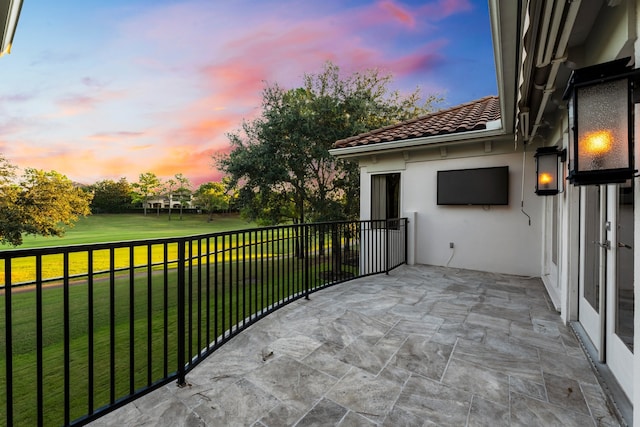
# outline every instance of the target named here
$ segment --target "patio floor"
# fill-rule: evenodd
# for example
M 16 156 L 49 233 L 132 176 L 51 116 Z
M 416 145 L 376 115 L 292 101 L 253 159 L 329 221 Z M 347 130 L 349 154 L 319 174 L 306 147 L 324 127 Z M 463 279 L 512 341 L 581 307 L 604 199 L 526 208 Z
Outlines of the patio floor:
M 389 274 L 358 279 L 312 294 L 310 301 L 299 300 L 259 321 L 206 359 L 186 377 L 190 385 L 181 389 L 171 383 L 98 420 L 91 425 L 218 426 L 438 426 L 610 426 L 619 424 L 608 409 L 602 391 L 573 332 L 563 324 L 553 308 L 539 279 L 427 266 L 402 266 Z

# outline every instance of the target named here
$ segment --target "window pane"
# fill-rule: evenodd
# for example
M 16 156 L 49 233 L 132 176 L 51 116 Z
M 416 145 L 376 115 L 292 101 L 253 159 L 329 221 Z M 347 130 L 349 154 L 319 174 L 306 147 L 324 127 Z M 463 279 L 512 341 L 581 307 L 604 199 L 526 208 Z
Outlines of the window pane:
M 386 207 L 386 175 L 372 175 L 371 196 L 371 220 L 378 220 L 385 219 Z
M 633 186 L 620 186 L 619 193 L 617 240 L 616 273 L 617 295 L 616 326 L 616 333 L 627 346 L 633 352 L 634 318 L 634 288 L 633 284 L 634 274 L 634 251 L 633 247 L 634 229 L 633 213 L 634 209 L 634 196 Z
M 601 250 L 597 243 L 601 240 L 600 231 L 600 196 L 601 186 L 585 186 L 583 191 L 586 198 L 585 203 L 585 210 L 584 214 L 585 218 L 584 243 L 585 256 L 584 265 L 584 297 L 594 309 L 597 312 L 599 312 L 600 292 L 600 275 L 599 271 Z
M 372 175 L 371 188 L 371 220 L 383 220 L 396 218 L 400 218 L 400 173 Z
M 400 218 L 400 206 L 399 202 L 400 188 L 400 173 L 387 175 L 387 191 L 386 196 L 387 200 L 386 213 L 386 219 L 395 218 Z

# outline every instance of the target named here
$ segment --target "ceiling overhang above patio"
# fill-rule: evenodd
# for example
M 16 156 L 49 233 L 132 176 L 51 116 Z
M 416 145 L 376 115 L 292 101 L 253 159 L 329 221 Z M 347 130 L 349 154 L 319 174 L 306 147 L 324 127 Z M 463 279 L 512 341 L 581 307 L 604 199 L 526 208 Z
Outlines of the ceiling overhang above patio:
M 2 31 L 0 42 L 0 56 L 10 53 L 23 1 L 21 0 L 4 0 L 0 5 L 0 23 Z
M 523 2 L 524 25 L 521 50 L 523 54 L 520 64 L 521 74 L 517 97 L 517 139 L 526 143 L 538 135 L 546 138 L 548 131 L 554 127 L 556 123 L 550 123 L 548 118 L 565 106 L 562 96 L 572 70 L 596 63 L 633 55 L 633 38 L 625 34 L 625 29 L 605 27 L 597 22 L 604 21 L 610 16 L 628 14 L 626 2 L 618 0 L 529 0 Z M 584 49 L 585 44 L 599 38 L 598 43 L 618 44 L 612 49 L 616 52 L 615 58 L 594 58 L 592 52 Z M 624 18 L 615 18 L 615 22 L 624 23 Z M 636 32 L 631 28 L 626 28 L 627 33 Z M 619 30 L 624 34 L 616 34 Z M 598 35 L 598 31 L 604 32 Z

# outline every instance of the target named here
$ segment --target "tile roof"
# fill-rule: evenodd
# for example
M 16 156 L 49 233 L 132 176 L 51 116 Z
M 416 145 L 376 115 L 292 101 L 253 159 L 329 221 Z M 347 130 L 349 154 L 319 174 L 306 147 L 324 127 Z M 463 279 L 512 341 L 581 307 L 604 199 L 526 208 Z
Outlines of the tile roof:
M 425 137 L 450 134 L 469 131 L 486 129 L 487 122 L 501 119 L 501 114 L 498 96 L 488 96 L 483 98 L 403 122 L 344 139 L 335 142 L 332 148 L 344 148 Z

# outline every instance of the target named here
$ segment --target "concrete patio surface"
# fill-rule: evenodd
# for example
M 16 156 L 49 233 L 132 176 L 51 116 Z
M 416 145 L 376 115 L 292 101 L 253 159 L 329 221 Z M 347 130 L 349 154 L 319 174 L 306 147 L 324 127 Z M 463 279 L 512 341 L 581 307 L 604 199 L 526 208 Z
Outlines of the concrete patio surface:
M 169 384 L 95 421 L 92 426 L 370 426 L 609 426 L 620 425 L 606 406 L 604 394 L 572 330 L 563 324 L 553 308 L 539 279 L 428 266 L 403 266 L 389 273 L 354 280 L 312 294 L 309 301 L 302 299 L 292 303 L 255 324 L 223 346 L 186 376 L 190 386 L 182 388 Z

